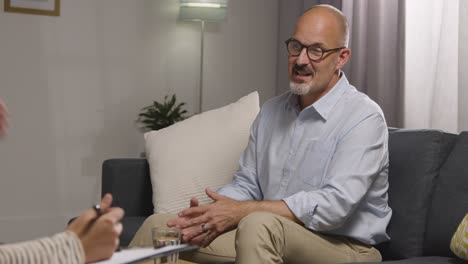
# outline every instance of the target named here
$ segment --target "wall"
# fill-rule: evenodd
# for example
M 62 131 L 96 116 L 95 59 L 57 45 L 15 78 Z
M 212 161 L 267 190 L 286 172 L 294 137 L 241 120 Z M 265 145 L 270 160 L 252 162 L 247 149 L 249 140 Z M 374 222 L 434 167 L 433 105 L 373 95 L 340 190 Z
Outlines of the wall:
M 60 17 L 50 17 L 0 12 L 1 47 L 0 52 L 0 95 L 11 109 L 11 134 L 0 143 L 0 241 L 7 242 L 29 239 L 63 230 L 66 221 L 97 201 L 100 190 L 101 163 L 104 159 L 119 157 L 136 157 L 143 149 L 142 135 L 135 127 L 134 121 L 140 108 L 175 92 L 180 100 L 186 102 L 189 112 L 196 111 L 200 45 L 199 24 L 177 21 L 178 0 L 141 0 L 135 1 L 113 0 L 62 0 L 62 13 Z M 218 25 L 207 24 L 205 38 L 204 110 L 211 109 L 227 104 L 252 91 L 259 90 L 262 102 L 274 95 L 275 84 L 278 1 L 264 0 L 232 0 L 229 4 L 227 21 Z

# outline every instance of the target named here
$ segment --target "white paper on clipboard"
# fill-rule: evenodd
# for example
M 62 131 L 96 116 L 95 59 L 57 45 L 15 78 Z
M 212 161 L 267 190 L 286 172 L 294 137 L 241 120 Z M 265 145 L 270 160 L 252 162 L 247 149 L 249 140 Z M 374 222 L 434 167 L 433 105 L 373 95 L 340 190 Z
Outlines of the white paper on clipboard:
M 126 249 L 119 252 L 114 253 L 110 259 L 102 261 L 96 262 L 94 264 L 123 264 L 132 263 L 145 260 L 154 258 L 165 255 L 169 253 L 173 253 L 197 249 L 198 247 L 187 244 L 180 244 L 182 245 L 167 246 L 160 248 L 156 249 L 151 247 L 145 248 L 136 248 Z

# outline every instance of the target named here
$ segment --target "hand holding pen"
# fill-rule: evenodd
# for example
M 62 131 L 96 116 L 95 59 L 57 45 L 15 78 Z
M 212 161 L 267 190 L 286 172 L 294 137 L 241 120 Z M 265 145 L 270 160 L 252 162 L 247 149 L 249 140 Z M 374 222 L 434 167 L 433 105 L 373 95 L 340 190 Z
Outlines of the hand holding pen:
M 93 262 L 105 259 L 110 258 L 119 244 L 119 237 L 123 228 L 120 222 L 124 214 L 124 212 L 121 208 L 111 207 L 112 201 L 112 196 L 106 193 L 99 205 L 97 205 L 87 210 L 83 213 L 68 226 L 67 230 L 73 232 L 78 236 L 82 243 L 86 258 L 86 263 Z

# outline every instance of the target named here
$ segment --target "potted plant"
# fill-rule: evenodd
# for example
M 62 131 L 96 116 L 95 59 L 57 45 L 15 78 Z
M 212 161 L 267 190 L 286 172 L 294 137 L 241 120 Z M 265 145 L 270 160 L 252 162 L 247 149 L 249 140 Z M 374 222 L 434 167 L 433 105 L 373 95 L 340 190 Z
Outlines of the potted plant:
M 186 103 L 177 103 L 175 94 L 169 99 L 167 94 L 162 103 L 155 101 L 152 104 L 141 109 L 136 121 L 141 131 L 144 132 L 162 129 L 187 118 L 185 115 L 188 112 L 182 108 Z

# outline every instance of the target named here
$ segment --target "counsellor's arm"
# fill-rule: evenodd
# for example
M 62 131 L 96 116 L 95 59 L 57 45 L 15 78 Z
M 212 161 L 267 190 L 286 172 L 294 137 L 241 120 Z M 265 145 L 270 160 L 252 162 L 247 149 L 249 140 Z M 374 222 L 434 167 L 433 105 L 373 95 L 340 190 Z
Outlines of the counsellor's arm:
M 69 225 L 66 231 L 53 236 L 32 241 L 0 246 L 0 263 L 5 264 L 9 264 L 24 263 L 28 264 L 39 263 L 49 263 L 53 264 L 64 263 L 76 264 L 87 263 L 110 258 L 117 247 L 119 243 L 119 236 L 122 231 L 122 226 L 120 221 L 124 213 L 122 209 L 118 208 L 110 208 L 112 201 L 112 195 L 106 194 L 100 204 L 101 208 L 104 213 L 98 217 L 97 212 L 93 209 L 88 209 Z

